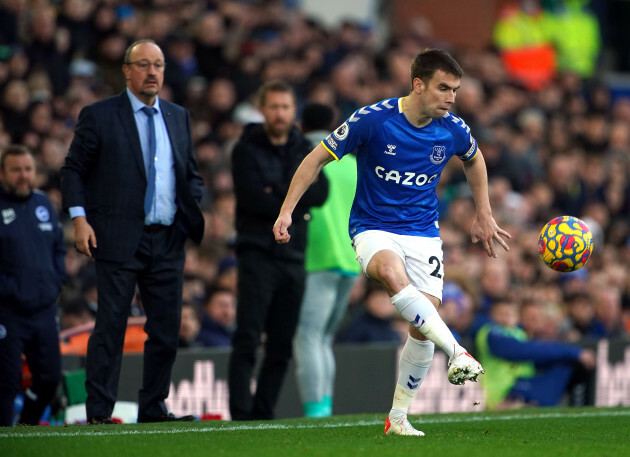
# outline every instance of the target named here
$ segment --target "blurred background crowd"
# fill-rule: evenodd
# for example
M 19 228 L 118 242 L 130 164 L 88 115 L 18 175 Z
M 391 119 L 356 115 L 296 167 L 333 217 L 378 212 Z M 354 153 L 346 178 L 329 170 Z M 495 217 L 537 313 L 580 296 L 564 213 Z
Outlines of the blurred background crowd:
M 409 62 L 424 47 L 446 47 L 466 70 L 453 111 L 467 121 L 488 165 L 491 200 L 496 221 L 512 234 L 511 251 L 491 260 L 469 238 L 475 210 L 460 163 L 450 162 L 440 182 L 440 221 L 445 257 L 444 319 L 461 338 L 472 338 L 476 329 L 486 321 L 493 302 L 508 301 L 519 304 L 521 325 L 534 338 L 572 342 L 630 335 L 630 85 L 623 85 L 630 66 L 630 37 L 623 34 L 624 18 L 630 18 L 630 2 L 565 0 L 480 2 L 494 7 L 488 44 L 468 47 L 436 33 L 431 17 L 422 15 L 422 1 L 404 25 L 384 25 L 391 8 L 403 2 L 373 2 L 376 12 L 372 22 L 349 19 L 330 25 L 311 16 L 300 0 L 29 0 L 0 0 L 0 146 L 23 143 L 36 152 L 39 186 L 60 209 L 59 175 L 81 107 L 124 89 L 121 69 L 125 47 L 139 38 L 153 38 L 166 55 L 165 85 L 159 96 L 183 105 L 190 111 L 197 159 L 206 187 L 203 205 L 207 228 L 202 246 L 187 249 L 184 296 L 182 346 L 229 346 L 236 310 L 236 260 L 233 252 L 235 203 L 230 165 L 231 149 L 246 123 L 263 121 L 252 97 L 263 81 L 280 78 L 294 85 L 300 106 L 313 101 L 335 107 L 338 124 L 360 107 L 409 93 Z M 399 321 L 386 294 L 363 277 L 353 291 L 348 314 L 337 338 L 341 342 L 404 341 L 407 325 Z M 566 214 L 583 218 L 594 234 L 595 250 L 587 267 L 564 275 L 550 270 L 538 259 L 538 235 L 543 225 L 553 217 Z M 68 281 L 59 300 L 62 329 L 92 321 L 97 304 L 93 264 L 74 249 L 69 216 L 61 215 L 66 228 Z M 141 302 L 136 301 L 132 314 L 142 316 Z

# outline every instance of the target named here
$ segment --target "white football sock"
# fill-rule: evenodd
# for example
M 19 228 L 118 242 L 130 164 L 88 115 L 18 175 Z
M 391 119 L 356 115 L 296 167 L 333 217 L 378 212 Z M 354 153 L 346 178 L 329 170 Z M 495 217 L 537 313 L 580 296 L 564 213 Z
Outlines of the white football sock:
M 399 364 L 399 374 L 394 396 L 390 417 L 395 416 L 406 415 L 410 405 L 425 377 L 432 362 L 435 347 L 434 342 L 418 340 L 409 335 L 401 354 Z
M 400 314 L 413 325 L 426 337 L 437 345 L 450 357 L 465 351 L 457 342 L 449 329 L 441 318 L 435 307 L 427 297 L 410 284 L 403 289 L 391 298 L 392 302 Z

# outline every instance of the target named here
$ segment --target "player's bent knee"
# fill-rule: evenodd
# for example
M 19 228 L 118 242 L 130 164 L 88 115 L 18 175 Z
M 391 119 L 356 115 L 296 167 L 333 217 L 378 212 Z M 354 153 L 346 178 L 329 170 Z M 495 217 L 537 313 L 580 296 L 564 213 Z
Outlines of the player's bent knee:
M 376 262 L 372 261 L 367 269 L 367 276 L 380 283 L 387 288 L 391 296 L 393 295 L 409 284 L 404 268 L 400 268 L 391 263 L 385 263 L 377 261 Z

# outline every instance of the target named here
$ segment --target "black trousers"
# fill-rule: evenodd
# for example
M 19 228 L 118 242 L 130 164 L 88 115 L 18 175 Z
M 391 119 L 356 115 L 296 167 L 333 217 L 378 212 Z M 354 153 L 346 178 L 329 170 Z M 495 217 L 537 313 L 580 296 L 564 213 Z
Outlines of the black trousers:
M 292 354 L 292 341 L 296 330 L 305 283 L 305 273 L 303 263 L 276 259 L 264 251 L 252 249 L 238 251 L 238 290 L 237 327 L 233 338 L 229 369 L 230 412 L 233 420 L 258 420 L 273 419 L 275 407 Z M 255 394 L 253 396 L 250 389 L 258 349 L 264 332 L 264 357 L 257 379 Z
M 88 343 L 86 365 L 87 417 L 103 416 L 110 417 L 116 400 L 124 340 L 131 302 L 137 286 L 147 320 L 145 327 L 148 337 L 144 344 L 143 380 L 139 395 L 139 417 L 158 416 L 167 412 L 164 401 L 168 395 L 172 368 L 176 355 L 181 313 L 185 235 L 173 225 L 152 233 L 144 232 L 135 255 L 128 261 L 121 263 L 98 260 L 96 264 L 98 295 L 98 307 L 95 326 Z
M 56 319 L 57 307 L 52 305 L 48 308 L 32 315 L 19 315 L 4 309 L 0 308 L 0 426 L 13 426 L 14 400 L 21 389 L 22 367 L 22 354 L 24 354 L 32 375 L 32 382 L 24 399 L 24 406 L 18 422 L 23 424 L 36 425 L 44 410 L 54 396 L 61 377 L 61 358 L 59 346 L 59 336 Z

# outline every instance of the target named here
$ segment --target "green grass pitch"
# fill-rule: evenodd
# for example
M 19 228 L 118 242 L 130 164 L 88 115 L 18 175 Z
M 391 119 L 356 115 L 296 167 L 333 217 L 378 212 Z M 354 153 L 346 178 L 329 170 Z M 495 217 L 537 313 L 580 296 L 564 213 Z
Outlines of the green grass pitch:
M 539 408 L 504 412 L 424 415 L 410 417 L 412 424 L 425 432 L 426 437 L 407 437 L 385 436 L 383 432 L 384 415 L 351 415 L 320 419 L 292 419 L 262 422 L 239 422 L 213 421 L 186 423 L 126 424 L 103 426 L 74 425 L 70 426 L 0 428 L 0 457 L 46 457 L 51 456 L 76 457 L 157 457 L 168 456 L 187 457 L 208 456 L 270 457 L 293 456 L 375 457 L 396 456 L 447 457 L 451 456 L 472 457 L 537 457 L 542 456 L 617 457 L 630 456 L 630 408 Z

